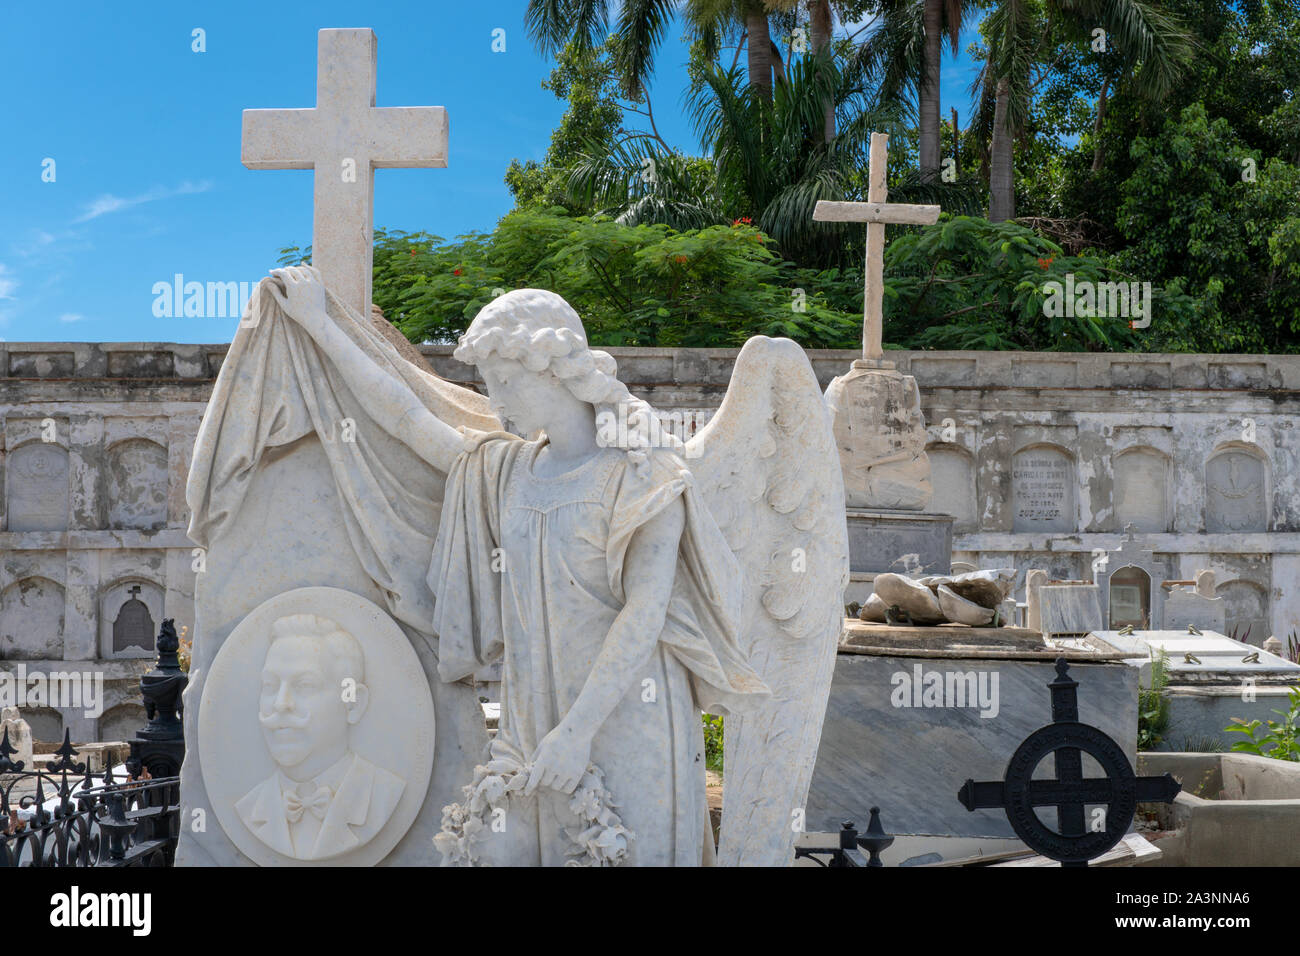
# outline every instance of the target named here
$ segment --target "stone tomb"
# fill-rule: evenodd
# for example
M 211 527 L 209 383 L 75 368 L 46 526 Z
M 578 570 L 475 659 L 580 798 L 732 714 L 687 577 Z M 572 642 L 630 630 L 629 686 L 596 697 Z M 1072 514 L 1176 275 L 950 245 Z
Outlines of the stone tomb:
M 1105 629 L 1091 636 L 1119 648 L 1141 672 L 1143 686 L 1149 685 L 1152 654 L 1163 651 L 1168 657 L 1170 713 L 1169 725 L 1157 750 L 1204 751 L 1217 744 L 1226 750 L 1243 738 L 1240 734 L 1224 734 L 1224 730 L 1234 719 L 1267 721 L 1280 719 L 1274 710 L 1289 710 L 1288 692 L 1300 679 L 1300 666 L 1261 649 L 1213 632 L 1192 635 L 1185 630 L 1139 630 L 1129 635 Z
M 892 833 L 1011 839 L 1015 836 L 1003 812 L 968 812 L 956 798 L 965 779 L 1001 779 L 1011 755 L 1025 737 L 1051 720 L 1047 683 L 1055 677 L 1054 659 L 1066 656 L 1079 686 L 1080 719 L 1113 737 L 1133 762 L 1136 752 L 1138 671 L 1113 647 L 1095 638 L 1070 648 L 1045 644 L 1041 636 L 1020 628 L 979 629 L 962 627 L 890 628 L 846 621 L 807 807 L 807 831 L 832 836 L 848 819 L 865 828 L 871 806 L 877 806 Z M 1085 755 L 1085 776 L 1102 773 Z M 1054 811 L 1043 811 L 1045 822 L 1054 823 Z M 1052 772 L 1049 760 L 1039 774 Z
M 1076 636 L 1092 632 L 1129 626 L 1141 630 L 1186 630 L 1189 626 L 1200 630 L 1223 631 L 1228 602 L 1216 594 L 1214 571 L 1204 569 L 1198 571 L 1194 580 L 1163 580 L 1163 570 L 1149 550 L 1136 548 L 1131 536 L 1114 555 L 1099 556 L 1094 565 L 1094 581 L 1049 581 L 1042 569 L 1033 569 L 1026 573 L 1027 625 L 1049 637 Z

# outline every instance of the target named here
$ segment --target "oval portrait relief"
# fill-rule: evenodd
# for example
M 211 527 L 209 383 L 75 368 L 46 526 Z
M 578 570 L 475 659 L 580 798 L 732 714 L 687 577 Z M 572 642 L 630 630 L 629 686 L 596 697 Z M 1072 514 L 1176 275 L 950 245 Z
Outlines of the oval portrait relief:
M 230 633 L 209 670 L 200 702 L 198 736 L 204 783 L 217 820 L 238 849 L 259 865 L 372 865 L 382 860 L 409 829 L 424 801 L 434 757 L 434 709 L 424 670 L 403 632 L 384 610 L 362 597 L 338 588 L 310 587 L 283 593 L 258 606 Z

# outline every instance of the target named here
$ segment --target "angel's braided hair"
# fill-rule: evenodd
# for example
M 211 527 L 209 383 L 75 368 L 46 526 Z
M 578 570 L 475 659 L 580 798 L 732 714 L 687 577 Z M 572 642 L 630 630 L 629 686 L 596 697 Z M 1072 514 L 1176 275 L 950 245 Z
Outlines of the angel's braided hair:
M 609 353 L 590 348 L 579 315 L 561 296 L 545 290 L 523 289 L 506 292 L 482 308 L 461 337 L 453 354 L 457 360 L 475 365 L 492 356 L 516 361 L 534 373 L 550 372 L 578 399 L 595 407 L 599 421 L 603 413 L 612 414 L 615 422 L 620 421 L 619 409 L 624 407 L 627 427 L 615 429 L 617 438 L 601 443 L 626 449 L 633 465 L 644 464 L 655 414 L 646 402 L 633 396 L 616 375 L 616 362 Z

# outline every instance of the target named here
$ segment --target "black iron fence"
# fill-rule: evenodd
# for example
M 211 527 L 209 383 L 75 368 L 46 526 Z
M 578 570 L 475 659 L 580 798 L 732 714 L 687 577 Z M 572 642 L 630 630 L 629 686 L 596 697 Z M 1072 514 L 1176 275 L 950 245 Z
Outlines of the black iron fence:
M 64 743 L 44 769 L 27 769 L 21 761 L 11 760 L 15 753 L 6 731 L 0 739 L 0 867 L 113 867 L 172 866 L 179 829 L 179 777 L 149 778 L 145 770 L 141 779 L 128 777 L 116 781 L 111 765 L 101 776 L 88 772 L 86 763 L 74 760 L 78 755 L 65 732 Z

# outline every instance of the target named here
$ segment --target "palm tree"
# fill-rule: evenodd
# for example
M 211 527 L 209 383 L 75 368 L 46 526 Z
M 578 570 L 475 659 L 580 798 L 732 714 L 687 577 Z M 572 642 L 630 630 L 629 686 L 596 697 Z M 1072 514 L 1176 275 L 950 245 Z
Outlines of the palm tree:
M 952 54 L 957 56 L 960 32 L 966 13 L 964 0 L 923 0 L 923 17 L 925 42 L 923 67 L 919 91 L 919 163 L 922 176 L 931 177 L 938 173 L 940 165 L 940 111 L 941 44 L 945 36 L 949 41 Z
M 688 0 L 686 14 L 696 33 L 705 43 L 708 50 L 717 51 L 721 37 L 735 35 L 738 27 L 743 31 L 736 38 L 737 44 L 743 43 L 746 51 L 748 84 L 753 87 L 760 98 L 771 102 L 776 63 L 768 13 L 781 8 L 783 0 Z
M 919 163 L 922 177 L 928 179 L 937 175 L 941 162 L 941 118 L 940 85 L 942 44 L 947 40 L 954 55 L 958 52 L 960 32 L 973 0 L 881 0 L 877 6 L 878 26 L 855 56 L 860 70 L 880 85 L 882 101 L 909 101 L 912 88 L 916 91 L 915 104 L 919 137 Z
M 582 49 L 589 50 L 598 46 L 612 35 L 616 37 L 621 85 L 628 98 L 637 99 L 643 94 L 646 81 L 652 72 L 654 56 L 679 5 L 677 0 L 566 0 L 529 0 L 525 15 L 526 28 L 543 54 L 553 55 L 572 40 Z M 613 6 L 617 6 L 617 22 L 611 29 L 610 14 Z
M 1041 63 L 1047 43 L 1062 37 L 1082 42 L 1096 26 L 1106 31 L 1108 46 L 1121 50 L 1123 75 L 1131 79 L 1138 94 L 1157 99 L 1171 90 L 1193 48 L 1193 41 L 1178 19 L 1145 0 L 1042 0 L 1041 8 L 1029 0 L 999 0 L 983 26 L 989 43 L 987 59 L 976 85 L 995 100 L 989 158 L 989 219 L 998 222 L 1015 217 L 1013 144 L 1028 115 L 1035 83 L 1030 77 L 1035 63 Z
M 834 18 L 830 0 L 767 0 L 769 9 L 795 14 L 802 4 L 807 8 L 809 15 L 809 50 L 815 56 L 823 55 L 831 57 L 835 54 L 832 47 Z M 828 102 L 825 107 L 823 127 L 823 140 L 830 143 L 835 134 L 835 109 L 833 103 Z
M 663 151 L 650 137 L 628 137 L 612 152 L 595 144 L 569 174 L 568 187 L 573 198 L 629 224 L 662 223 L 681 229 L 747 219 L 775 240 L 783 256 L 805 266 L 860 268 L 862 230 L 852 225 L 813 222 L 812 211 L 818 199 L 863 199 L 871 131 L 899 130 L 898 112 L 871 104 L 867 92 L 825 56 L 793 58 L 769 101 L 734 67 L 708 66 L 690 99 L 689 111 L 710 159 L 694 160 Z M 948 211 L 971 214 L 980 208 L 981 192 L 976 183 L 936 184 L 913 175 L 891 187 L 891 200 L 902 202 L 942 203 Z M 830 143 L 823 140 L 826 103 L 837 111 L 838 128 Z

